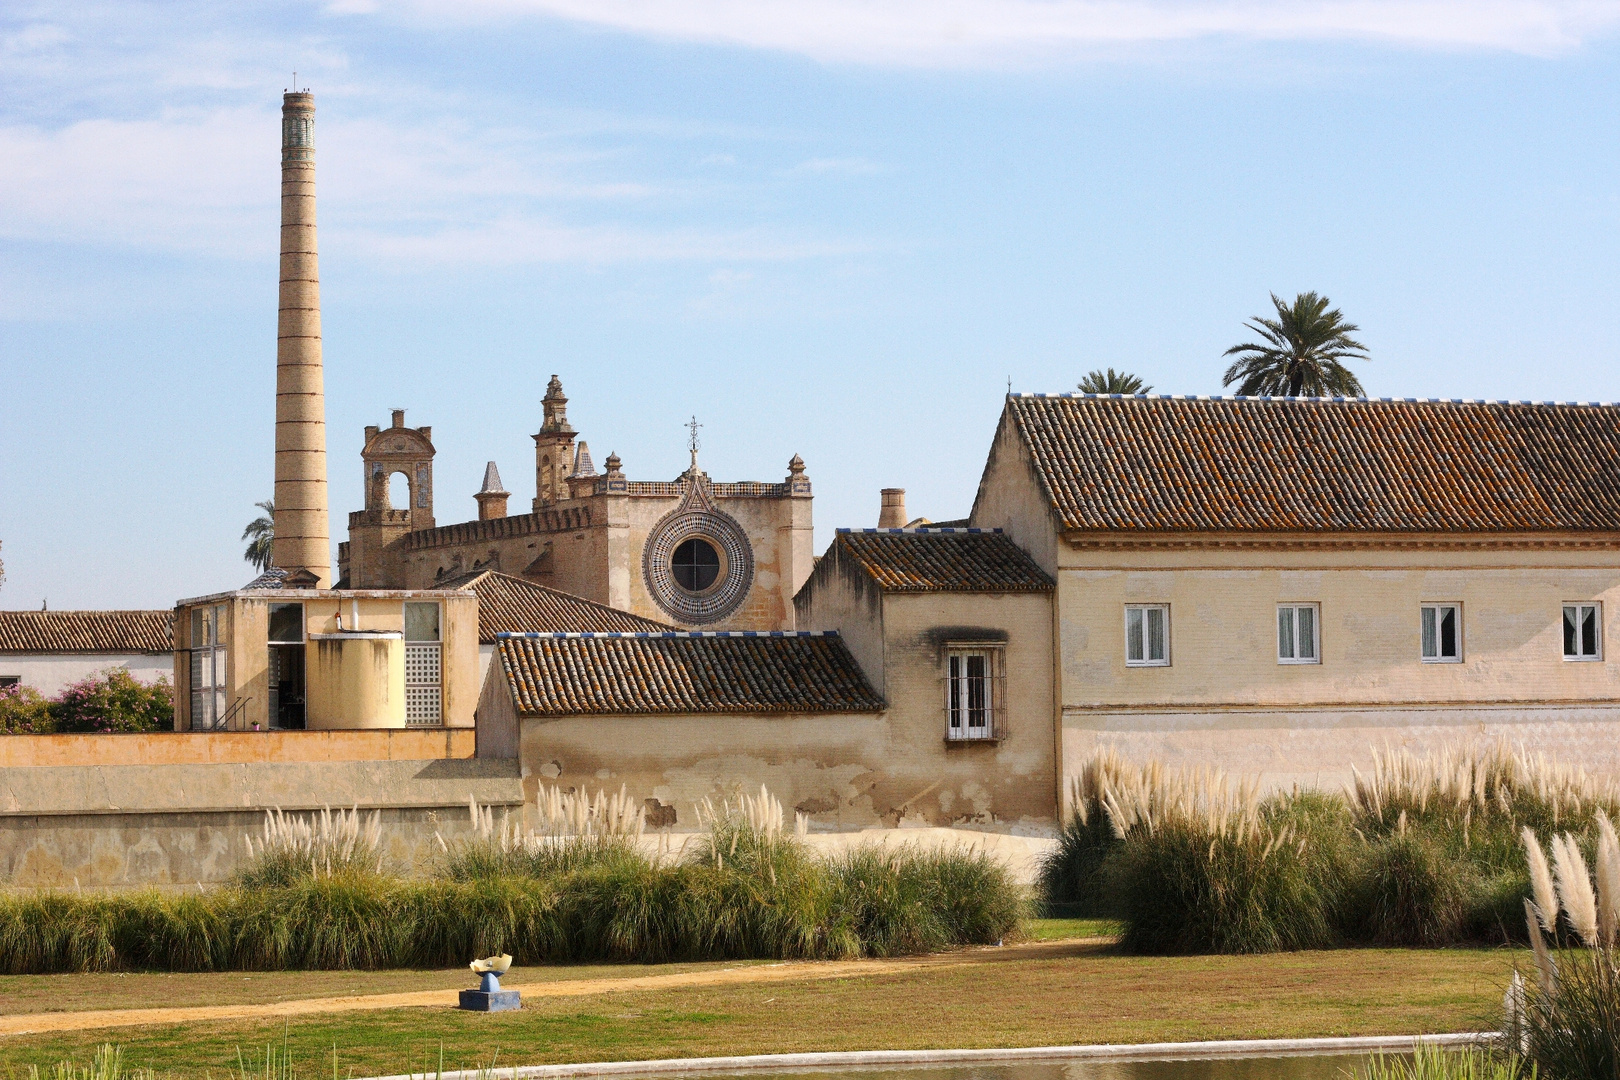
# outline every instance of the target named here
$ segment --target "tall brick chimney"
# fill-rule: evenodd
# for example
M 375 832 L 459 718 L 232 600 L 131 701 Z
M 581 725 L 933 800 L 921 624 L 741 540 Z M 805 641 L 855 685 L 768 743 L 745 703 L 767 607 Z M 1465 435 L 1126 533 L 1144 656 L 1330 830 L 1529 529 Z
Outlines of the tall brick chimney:
M 286 570 L 290 577 L 314 577 L 314 587 L 330 588 L 331 580 L 323 377 L 317 251 L 313 131 L 315 110 L 312 94 L 295 90 L 283 95 L 280 274 L 277 355 L 273 566 Z

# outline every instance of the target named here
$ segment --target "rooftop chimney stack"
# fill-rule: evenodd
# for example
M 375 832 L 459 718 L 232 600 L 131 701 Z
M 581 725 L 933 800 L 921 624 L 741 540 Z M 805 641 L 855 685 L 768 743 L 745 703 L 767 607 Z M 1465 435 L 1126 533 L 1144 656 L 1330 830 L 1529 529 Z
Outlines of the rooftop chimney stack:
M 900 528 L 905 526 L 908 521 L 905 502 L 905 489 L 895 488 L 881 489 L 881 508 L 878 528 Z
M 312 575 L 318 588 L 330 588 L 331 578 L 321 333 L 317 255 L 313 131 L 315 109 L 312 94 L 295 90 L 284 95 L 283 120 L 279 310 L 278 317 L 273 565 L 293 575 Z

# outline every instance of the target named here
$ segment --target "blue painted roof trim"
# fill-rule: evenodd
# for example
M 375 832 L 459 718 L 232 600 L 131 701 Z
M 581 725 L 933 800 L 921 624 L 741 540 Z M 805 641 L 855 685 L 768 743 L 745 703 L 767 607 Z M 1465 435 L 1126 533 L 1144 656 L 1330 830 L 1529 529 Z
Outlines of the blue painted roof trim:
M 883 528 L 857 528 L 842 527 L 834 529 L 836 534 L 921 535 L 982 535 L 1002 534 L 1002 528 L 955 527 L 905 527 Z
M 839 632 L 835 630 L 817 631 L 736 631 L 714 632 L 688 631 L 644 632 L 500 632 L 495 635 L 497 639 L 516 638 L 539 639 L 680 639 L 703 638 L 795 638 L 840 637 Z

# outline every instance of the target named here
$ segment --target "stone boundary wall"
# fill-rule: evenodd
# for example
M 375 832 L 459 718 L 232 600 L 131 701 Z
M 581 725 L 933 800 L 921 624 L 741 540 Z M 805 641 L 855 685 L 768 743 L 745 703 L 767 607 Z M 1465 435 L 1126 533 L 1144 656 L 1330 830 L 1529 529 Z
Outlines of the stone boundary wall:
M 0 770 L 32 767 L 290 763 L 301 762 L 421 761 L 439 758 L 472 758 L 475 747 L 475 734 L 471 728 L 437 728 L 412 730 L 163 732 L 127 734 L 0 735 Z
M 1065 710 L 1062 735 L 1065 802 L 1070 780 L 1096 751 L 1111 747 L 1132 762 L 1156 759 L 1173 768 L 1213 767 L 1234 778 L 1255 778 L 1267 792 L 1296 787 L 1338 791 L 1353 780 L 1352 766 L 1366 775 L 1379 751 L 1405 749 L 1420 755 L 1456 749 L 1487 750 L 1502 742 L 1514 753 L 1524 750 L 1557 763 L 1584 769 L 1589 776 L 1620 779 L 1620 709 L 1610 706 L 1577 707 L 1518 705 L 1499 706 L 1419 707 L 1258 708 L 1238 710 Z
M 436 831 L 449 841 L 470 829 L 469 800 L 521 812 L 522 793 L 517 762 L 467 758 L 441 758 L 425 760 L 382 760 L 42 766 L 0 767 L 0 881 L 19 888 L 109 888 L 218 884 L 228 880 L 245 858 L 244 835 L 260 836 L 268 809 L 305 812 L 352 807 L 381 814 L 385 863 L 397 872 L 424 867 L 439 853 Z

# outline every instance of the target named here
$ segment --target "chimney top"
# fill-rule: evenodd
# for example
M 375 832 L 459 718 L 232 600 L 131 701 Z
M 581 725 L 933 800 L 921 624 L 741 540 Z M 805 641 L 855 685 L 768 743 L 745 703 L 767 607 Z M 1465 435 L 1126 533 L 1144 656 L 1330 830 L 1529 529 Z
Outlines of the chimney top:
M 903 528 L 907 522 L 905 498 L 905 488 L 886 488 L 881 490 L 881 507 L 878 528 Z
M 405 427 L 404 421 L 406 410 L 397 408 L 391 411 L 392 421 L 391 426 L 396 429 Z

